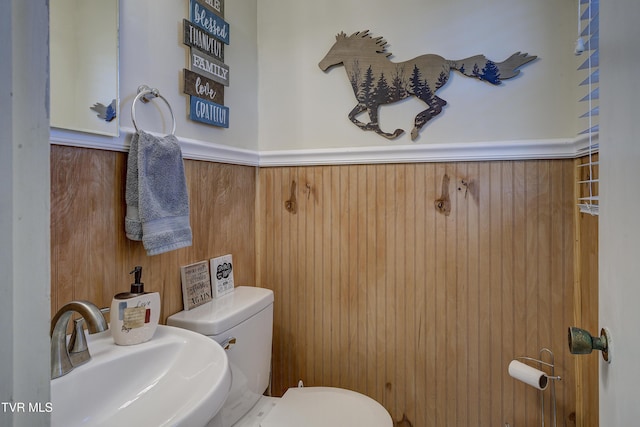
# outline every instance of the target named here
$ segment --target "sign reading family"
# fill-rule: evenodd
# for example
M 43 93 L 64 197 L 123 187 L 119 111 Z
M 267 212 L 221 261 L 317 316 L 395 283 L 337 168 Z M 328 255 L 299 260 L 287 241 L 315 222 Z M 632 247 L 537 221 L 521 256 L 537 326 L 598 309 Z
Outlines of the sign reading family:
M 229 86 L 229 68 L 224 62 L 224 45 L 229 43 L 229 25 L 224 19 L 224 0 L 189 0 L 190 10 L 190 19 L 183 22 L 184 28 L 184 44 L 190 47 L 189 69 L 184 69 L 184 93 L 190 96 L 190 111 L 189 116 L 191 120 L 215 126 L 229 128 L 229 108 L 223 105 L 224 101 L 224 86 Z

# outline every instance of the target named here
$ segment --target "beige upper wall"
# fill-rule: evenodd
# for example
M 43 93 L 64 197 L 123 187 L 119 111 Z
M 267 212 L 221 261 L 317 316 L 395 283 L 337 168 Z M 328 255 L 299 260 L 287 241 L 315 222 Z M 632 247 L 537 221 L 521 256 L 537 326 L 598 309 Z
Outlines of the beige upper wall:
M 336 34 L 341 31 L 349 33 L 368 28 L 373 35 L 385 37 L 394 62 L 403 61 L 425 53 L 435 53 L 450 59 L 459 59 L 482 53 L 492 60 L 501 61 L 518 50 L 537 55 L 541 59 L 524 67 L 522 75 L 497 87 L 456 74 L 438 94 L 449 103 L 443 113 L 424 128 L 417 143 L 484 142 L 570 138 L 576 135 L 575 104 L 576 60 L 572 52 L 577 30 L 577 3 L 572 0 L 489 0 L 485 1 L 463 0 L 404 0 L 400 2 L 349 0 L 326 0 L 322 2 L 291 0 L 259 0 L 258 5 L 259 147 L 261 151 L 412 144 L 409 134 L 415 114 L 423 109 L 422 104 L 414 100 L 382 108 L 379 116 L 383 129 L 404 128 L 406 133 L 394 141 L 357 129 L 346 116 L 356 103 L 343 67 L 335 67 L 325 74 L 318 67 L 318 63 L 334 43 Z
M 327 0 L 323 2 L 284 0 L 230 0 L 226 2 L 225 19 L 230 23 L 230 45 L 225 48 L 225 61 L 230 68 L 230 86 L 225 89 L 225 105 L 230 108 L 230 127 L 226 130 L 188 120 L 188 96 L 183 94 L 182 69 L 188 67 L 189 50 L 182 42 L 182 20 L 188 17 L 188 0 L 139 0 L 134 2 L 121 2 L 120 96 L 122 141 L 133 128 L 130 115 L 131 103 L 141 83 L 157 87 L 172 105 L 177 123 L 177 136 L 184 141 L 195 141 L 203 150 L 211 143 L 250 153 L 270 153 L 289 150 L 337 149 L 362 147 L 387 148 L 404 145 L 429 147 L 438 144 L 485 142 L 492 144 L 517 141 L 561 141 L 573 139 L 576 135 L 577 61 L 572 52 L 577 30 L 576 0 L 455 0 L 406 0 L 391 3 L 378 0 Z M 540 59 L 525 66 L 522 75 L 497 87 L 453 73 L 447 85 L 437 93 L 448 102 L 443 112 L 425 127 L 414 145 L 409 136 L 415 114 L 425 108 L 415 99 L 380 108 L 380 122 L 384 129 L 403 128 L 407 133 L 393 141 L 357 128 L 346 117 L 356 102 L 342 66 L 323 73 L 317 66 L 334 42 L 339 31 L 350 33 L 364 29 L 385 38 L 394 61 L 403 61 L 425 53 L 435 53 L 454 60 L 482 53 L 493 60 L 501 61 L 518 50 L 538 55 Z M 144 106 L 136 109 L 139 127 L 149 131 L 169 132 L 171 124 L 168 112 L 160 101 L 155 107 Z

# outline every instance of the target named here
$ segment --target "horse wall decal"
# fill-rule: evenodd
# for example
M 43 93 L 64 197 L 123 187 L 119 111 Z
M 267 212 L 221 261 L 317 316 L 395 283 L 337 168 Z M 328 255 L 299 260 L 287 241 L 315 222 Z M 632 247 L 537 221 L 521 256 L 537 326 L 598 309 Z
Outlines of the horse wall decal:
M 381 130 L 378 123 L 378 106 L 396 102 L 414 95 L 427 104 L 428 108 L 416 115 L 411 136 L 412 140 L 416 139 L 423 126 L 430 120 L 441 113 L 446 101 L 435 95 L 436 91 L 446 84 L 452 69 L 466 76 L 475 78 L 496 85 L 519 74 L 518 68 L 538 57 L 516 52 L 504 61 L 496 63 L 488 59 L 482 54 L 459 60 L 448 60 L 435 54 L 425 54 L 408 61 L 396 63 L 387 58 L 392 54 L 386 51 L 386 41 L 381 37 L 372 38 L 367 31 L 356 32 L 349 36 L 342 32 L 336 36 L 336 42 L 318 65 L 323 72 L 335 65 L 343 64 L 345 68 L 358 103 L 348 115 L 350 120 L 363 130 L 371 130 L 389 139 L 394 139 L 403 133 L 403 129 L 396 129 L 392 134 Z M 357 119 L 358 115 L 364 111 L 368 113 L 370 121 L 365 123 Z

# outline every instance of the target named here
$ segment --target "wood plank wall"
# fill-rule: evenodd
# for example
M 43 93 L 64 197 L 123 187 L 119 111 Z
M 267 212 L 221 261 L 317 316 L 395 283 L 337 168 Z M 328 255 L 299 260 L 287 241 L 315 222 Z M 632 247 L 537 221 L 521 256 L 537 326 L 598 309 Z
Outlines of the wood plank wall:
M 568 355 L 567 328 L 573 321 L 574 275 L 574 162 L 570 160 L 264 168 L 259 169 L 257 213 L 257 274 L 259 285 L 276 291 L 273 360 L 273 391 L 277 396 L 301 379 L 307 384 L 343 387 L 363 392 L 385 405 L 396 422 L 404 418 L 411 426 L 540 426 L 539 394 L 536 390 L 512 379 L 507 372 L 508 363 L 516 356 L 538 357 L 541 347 L 548 347 L 555 353 L 556 373 L 564 378 L 557 384 L 558 426 L 575 426 L 574 356 Z M 439 214 L 433 203 L 443 195 L 443 176 L 451 177 L 444 194 L 450 198 L 451 215 Z M 291 199 L 292 182 L 296 183 L 295 196 L 298 213 L 286 211 L 284 202 Z M 549 395 L 546 390 L 546 425 L 551 425 Z
M 579 302 L 575 310 L 575 319 L 572 325 L 580 327 L 595 335 L 599 335 L 600 331 L 598 319 L 598 217 L 587 214 L 578 214 L 579 246 L 577 260 L 577 273 L 579 277 L 576 281 L 577 294 L 575 300 Z M 576 410 L 578 427 L 599 427 L 599 365 L 601 358 L 599 351 L 587 356 L 574 356 L 576 379 Z
M 583 213 L 579 213 L 576 208 L 576 226 L 575 287 L 575 296 L 574 325 L 583 328 L 595 335 L 599 335 L 598 306 L 598 233 L 599 228 L 598 217 Z M 599 353 L 586 356 L 578 356 L 574 358 L 576 377 L 576 423 L 578 427 L 597 427 L 599 423 L 599 365 L 601 357 Z M 576 167 L 576 182 L 584 181 L 589 179 L 589 168 Z M 593 167 L 594 178 L 598 177 L 597 152 L 592 160 L 596 163 Z M 585 157 L 576 159 L 576 165 L 588 163 L 590 158 Z M 585 195 L 585 185 L 578 185 L 577 193 Z M 593 194 L 598 194 L 597 183 Z
M 235 267 L 234 277 L 238 284 L 255 284 L 255 204 L 256 168 L 189 160 L 185 161 L 185 173 L 189 190 L 193 247 L 148 257 L 141 243 L 130 241 L 124 236 L 126 153 L 58 146 L 51 146 L 51 247 L 52 269 L 51 303 L 52 315 L 66 302 L 79 299 L 87 299 L 101 306 L 110 306 L 113 295 L 128 290 L 133 278 L 129 274 L 135 265 L 143 265 L 143 280 L 146 291 L 160 291 L 162 300 L 161 322 L 165 322 L 166 317 L 183 309 L 180 273 L 180 266 L 229 253 L 233 254 Z
M 52 314 L 67 301 L 84 298 L 108 306 L 114 293 L 126 290 L 131 280 L 128 273 L 134 265 L 143 265 L 146 290 L 162 292 L 163 319 L 182 309 L 179 266 L 231 252 L 236 265 L 236 283 L 273 288 L 276 294 L 273 391 L 277 395 L 302 378 L 307 385 L 329 385 L 356 389 L 383 403 L 396 420 L 404 419 L 414 426 L 539 426 L 538 392 L 506 375 L 508 362 L 516 355 L 536 356 L 544 345 L 555 351 L 558 372 L 564 379 L 557 385 L 559 426 L 575 425 L 576 387 L 581 395 L 578 425 L 597 427 L 597 356 L 581 360 L 567 354 L 566 327 L 574 322 L 574 308 L 587 329 L 597 332 L 597 310 L 584 308 L 597 302 L 597 218 L 573 216 L 573 163 L 569 161 L 498 162 L 262 168 L 256 180 L 256 168 L 186 160 L 185 165 L 192 212 L 193 247 L 148 258 L 141 244 L 125 239 L 123 232 L 126 154 L 52 145 L 51 160 Z M 443 174 L 449 175 L 450 216 L 437 213 L 433 202 L 442 196 Z M 296 181 L 296 215 L 285 210 L 284 202 L 291 198 L 291 181 Z M 576 235 L 586 249 L 574 254 L 574 225 Z M 573 283 L 582 283 L 580 292 L 574 293 Z M 573 274 L 574 256 L 579 267 Z M 573 307 L 575 295 L 581 306 Z

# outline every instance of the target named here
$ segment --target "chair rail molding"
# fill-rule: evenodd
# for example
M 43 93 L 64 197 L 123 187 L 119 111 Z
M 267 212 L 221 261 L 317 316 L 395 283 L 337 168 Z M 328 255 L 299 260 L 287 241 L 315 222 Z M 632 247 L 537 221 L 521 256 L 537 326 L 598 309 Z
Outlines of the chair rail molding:
M 263 151 L 237 148 L 224 144 L 178 137 L 185 159 L 189 159 L 261 167 L 366 164 L 471 161 L 554 159 L 578 158 L 587 142 L 583 136 L 576 138 L 558 138 L 552 139 L 420 144 L 337 148 Z M 123 128 L 117 137 L 79 132 L 55 128 L 51 128 L 50 144 L 126 152 L 129 150 L 131 136 L 136 131 L 132 128 Z

